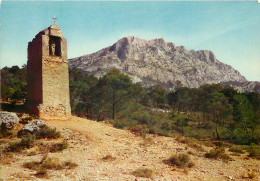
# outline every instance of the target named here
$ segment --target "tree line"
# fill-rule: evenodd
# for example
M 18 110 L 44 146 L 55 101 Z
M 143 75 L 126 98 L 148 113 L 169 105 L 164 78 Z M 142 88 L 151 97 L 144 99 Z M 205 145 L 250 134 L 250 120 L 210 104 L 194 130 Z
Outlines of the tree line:
M 243 144 L 258 143 L 260 138 L 260 96 L 256 93 L 239 93 L 230 86 L 223 87 L 219 84 L 207 84 L 203 85 L 198 88 L 191 88 L 183 87 L 180 82 L 175 83 L 178 85 L 175 91 L 167 91 L 162 85 L 154 85 L 150 87 L 144 87 L 139 83 L 133 83 L 132 79 L 117 69 L 108 70 L 104 76 L 97 78 L 84 72 L 80 69 L 75 68 L 69 70 L 70 95 L 72 114 L 82 117 L 85 117 L 99 121 L 108 120 L 112 122 L 116 127 L 133 129 L 145 133 L 155 133 L 165 135 L 181 134 L 188 136 L 196 137 L 200 139 L 206 139 L 211 138 L 215 139 L 228 140 L 238 144 Z M 2 90 L 1 95 L 2 99 L 26 99 L 26 65 L 21 68 L 14 66 L 10 68 L 5 67 L 1 71 L 1 80 Z

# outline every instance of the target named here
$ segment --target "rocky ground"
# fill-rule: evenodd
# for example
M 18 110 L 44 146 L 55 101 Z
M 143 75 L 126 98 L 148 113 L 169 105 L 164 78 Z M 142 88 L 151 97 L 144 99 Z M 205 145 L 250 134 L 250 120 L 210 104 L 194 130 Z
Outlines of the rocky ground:
M 71 116 L 68 120 L 44 120 L 51 127 L 55 127 L 62 133 L 62 138 L 54 140 L 40 140 L 37 142 L 56 142 L 66 140 L 69 142 L 69 148 L 57 153 L 48 153 L 49 157 L 54 157 L 64 161 L 69 160 L 78 164 L 79 166 L 73 169 L 53 170 L 48 171 L 49 178 L 37 178 L 34 171 L 23 167 L 22 164 L 29 161 L 40 161 L 43 156 L 43 152 L 39 150 L 39 145 L 18 154 L 14 154 L 12 158 L 1 160 L 1 180 L 72 180 L 248 180 L 247 174 L 252 171 L 255 175 L 254 180 L 260 180 L 260 161 L 255 159 L 248 158 L 247 153 L 236 156 L 231 156 L 234 160 L 227 163 L 220 160 L 209 159 L 204 157 L 205 152 L 192 148 L 185 144 L 179 142 L 174 138 L 152 135 L 148 135 L 145 139 L 126 130 L 114 129 L 110 124 L 92 121 L 85 119 Z M 176 153 L 188 153 L 195 164 L 191 169 L 186 170 L 171 167 L 162 161 L 168 159 L 171 155 Z M 153 170 L 153 178 L 148 178 L 136 177 L 131 173 L 139 168 L 148 168 Z M 4 147 L 9 140 L 5 139 L 1 139 L 1 147 Z M 103 158 L 109 155 L 115 159 L 105 160 Z M 210 150 L 210 147 L 203 146 L 205 150 Z M 230 155 L 233 153 L 226 152 Z M 32 152 L 37 154 L 30 154 Z

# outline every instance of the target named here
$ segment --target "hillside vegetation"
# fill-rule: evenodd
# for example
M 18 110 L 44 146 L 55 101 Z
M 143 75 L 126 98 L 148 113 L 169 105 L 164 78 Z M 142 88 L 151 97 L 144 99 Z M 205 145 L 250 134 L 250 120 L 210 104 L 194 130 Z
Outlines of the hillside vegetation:
M 142 135 L 149 133 L 154 133 L 167 136 L 182 135 L 199 139 L 225 140 L 237 144 L 258 144 L 260 140 L 260 96 L 256 93 L 239 93 L 230 86 L 223 87 L 219 84 L 206 84 L 198 88 L 191 88 L 183 87 L 181 82 L 176 82 L 177 86 L 176 91 L 169 92 L 163 87 L 159 85 L 154 85 L 148 88 L 144 88 L 140 83 L 133 83 L 130 77 L 124 74 L 118 69 L 111 69 L 103 76 L 98 79 L 83 72 L 78 68 L 70 70 L 70 91 L 72 114 L 83 117 L 99 121 L 108 120 L 117 128 L 126 128 Z M 26 65 L 21 69 L 16 66 L 9 68 L 6 67 L 1 70 L 2 98 L 14 100 L 26 99 Z

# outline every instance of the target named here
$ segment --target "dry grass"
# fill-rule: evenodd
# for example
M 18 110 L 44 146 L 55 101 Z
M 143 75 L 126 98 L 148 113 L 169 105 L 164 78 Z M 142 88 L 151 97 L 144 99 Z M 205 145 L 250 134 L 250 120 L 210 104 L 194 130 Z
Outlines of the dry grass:
M 153 174 L 153 170 L 146 168 L 140 168 L 131 173 L 133 174 L 133 175 L 137 177 L 152 178 Z
M 257 175 L 253 172 L 248 172 L 247 174 L 249 179 L 254 179 L 256 176 Z
M 256 178 L 256 174 L 252 171 L 251 172 L 247 172 L 247 174 L 244 173 L 239 176 L 243 179 L 252 179 Z
M 40 162 L 34 161 L 28 162 L 23 164 L 24 167 L 27 168 L 34 170 L 35 170 L 40 173 L 39 174 L 44 172 L 45 169 L 46 171 L 51 169 L 52 170 L 70 169 L 77 167 L 78 165 L 70 161 L 61 162 L 58 158 L 54 158 L 48 157 L 48 154 L 45 154 Z
M 38 169 L 36 174 L 34 174 L 34 175 L 39 178 L 49 178 L 47 171 L 48 170 L 44 168 L 40 168 L 39 171 Z
M 154 144 L 154 139 L 151 137 L 147 137 L 147 135 L 144 139 L 143 137 L 143 142 L 139 144 L 141 145 L 139 146 L 149 146 L 153 144 Z
M 12 175 L 12 176 L 16 178 L 16 180 L 32 180 L 33 179 L 31 175 L 30 177 L 30 175 L 23 172 L 19 172 Z M 1 178 L 0 180 L 2 181 Z
M 13 157 L 5 156 L 0 156 L 0 164 L 4 165 L 9 164 L 11 164 L 13 160 Z
M 33 151 L 30 152 L 26 155 L 29 156 L 33 156 L 37 155 L 37 152 Z

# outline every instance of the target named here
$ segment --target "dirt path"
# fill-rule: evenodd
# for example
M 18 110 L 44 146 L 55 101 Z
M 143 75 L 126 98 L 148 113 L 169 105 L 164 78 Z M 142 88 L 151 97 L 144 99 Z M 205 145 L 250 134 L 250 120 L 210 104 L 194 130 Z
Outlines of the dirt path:
M 63 160 L 71 160 L 79 165 L 77 168 L 71 170 L 49 171 L 50 180 L 152 180 L 133 176 L 132 172 L 139 168 L 148 168 L 154 171 L 153 180 L 240 180 L 241 175 L 246 175 L 249 171 L 253 171 L 256 175 L 255 180 L 260 180 L 259 176 L 260 170 L 259 165 L 260 161 L 253 159 L 247 160 L 243 159 L 246 155 L 236 156 L 231 156 L 236 160 L 225 163 L 219 160 L 215 160 L 207 159 L 203 157 L 204 152 L 200 152 L 183 144 L 179 143 L 173 138 L 152 135 L 148 135 L 149 138 L 145 140 L 141 137 L 131 133 L 126 130 L 115 129 L 108 124 L 92 121 L 76 117 L 71 117 L 68 121 L 56 120 L 52 120 L 46 121 L 51 127 L 55 127 L 62 132 L 64 139 L 68 140 L 70 147 L 60 153 L 50 153 L 50 157 L 57 157 Z M 35 160 L 39 161 L 42 155 L 29 156 L 17 155 L 16 161 L 2 167 L 2 178 L 6 180 L 20 180 L 39 179 L 31 175 L 36 172 L 22 167 L 22 163 L 31 160 Z M 186 173 L 182 170 L 174 169 L 162 162 L 173 154 L 178 152 L 181 153 L 190 153 L 191 158 L 196 165 Z M 103 160 L 101 159 L 109 154 L 116 160 Z

